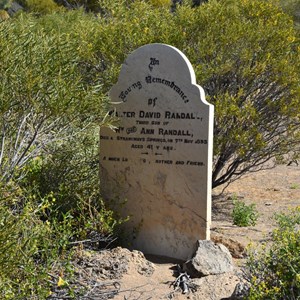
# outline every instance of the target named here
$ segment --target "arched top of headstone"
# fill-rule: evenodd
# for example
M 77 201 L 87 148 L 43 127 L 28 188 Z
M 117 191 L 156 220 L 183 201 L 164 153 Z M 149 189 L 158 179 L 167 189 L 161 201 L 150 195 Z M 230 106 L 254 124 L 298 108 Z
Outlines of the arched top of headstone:
M 168 82 L 172 82 L 188 90 L 192 90 L 194 94 L 198 94 L 203 104 L 210 105 L 205 99 L 205 95 L 202 87 L 196 84 L 196 78 L 194 70 L 190 62 L 183 52 L 172 46 L 165 44 L 155 43 L 153 44 L 149 44 L 142 46 L 129 54 L 122 66 L 117 84 L 112 87 L 110 94 L 114 100 L 116 95 L 116 94 L 120 92 L 120 87 L 130 86 L 131 82 L 138 81 L 142 78 L 146 80 L 152 80 L 152 82 L 165 79 Z M 120 102 L 125 102 L 123 98 Z M 191 99 L 187 99 L 187 102 Z

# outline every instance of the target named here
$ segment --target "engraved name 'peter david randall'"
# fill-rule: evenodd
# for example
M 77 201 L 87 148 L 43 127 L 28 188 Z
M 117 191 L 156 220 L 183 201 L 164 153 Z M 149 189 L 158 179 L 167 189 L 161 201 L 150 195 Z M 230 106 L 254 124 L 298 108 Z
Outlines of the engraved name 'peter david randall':
M 149 112 L 141 110 L 137 115 L 136 112 L 132 111 L 126 112 L 128 111 L 120 112 L 115 112 L 116 117 L 134 118 L 138 115 L 139 118 L 150 119 L 160 119 L 163 115 L 159 112 Z M 192 112 L 177 112 L 165 111 L 164 114 L 164 118 L 167 119 L 196 119 L 196 114 Z M 112 110 L 111 115 L 113 112 Z
M 163 135 L 163 136 L 167 135 L 176 136 L 192 136 L 192 134 L 188 131 L 190 130 L 172 129 L 168 129 L 158 128 L 158 135 Z M 140 132 L 140 134 L 156 134 L 155 129 L 149 128 L 142 128 Z

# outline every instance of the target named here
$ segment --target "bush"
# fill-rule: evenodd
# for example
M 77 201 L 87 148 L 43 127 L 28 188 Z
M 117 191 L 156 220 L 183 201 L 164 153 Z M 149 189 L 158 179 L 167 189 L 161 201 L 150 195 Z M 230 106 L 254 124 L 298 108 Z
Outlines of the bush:
M 101 239 L 108 242 L 116 227 L 120 222 L 113 213 L 105 208 L 100 196 L 98 173 L 98 127 L 102 124 L 109 124 L 109 120 L 106 116 L 107 98 L 101 88 L 99 77 L 100 67 L 96 67 L 97 62 L 89 44 L 98 25 L 95 18 L 78 11 L 67 13 L 58 13 L 37 18 L 31 15 L 22 15 L 0 24 L 0 73 L 2 85 L 0 90 L 1 100 L 0 104 L 2 121 L 0 127 L 1 136 L 0 145 L 0 293 L 0 299 L 46 299 L 60 274 L 68 275 L 68 259 L 72 252 L 70 248 L 81 240 L 89 239 L 93 245 L 99 246 Z M 49 273 L 55 276 L 50 278 Z
M 99 168 L 98 157 L 99 153 L 98 144 L 98 127 L 95 131 L 81 133 L 76 135 L 76 138 L 71 138 L 60 144 L 50 147 L 46 156 L 37 158 L 27 166 L 27 175 L 21 183 L 22 187 L 27 190 L 33 185 L 41 198 L 45 198 L 50 196 L 55 199 L 47 213 L 47 218 L 56 218 L 60 219 L 63 214 L 71 214 L 74 219 L 72 224 L 74 235 L 74 239 L 87 239 L 90 232 L 97 232 L 99 236 L 104 237 L 113 233 L 118 225 L 122 222 L 114 215 L 112 211 L 106 209 L 100 194 L 99 181 Z
M 9 232 L 4 231 L 0 243 L 2 256 L 8 248 L 14 260 L 3 260 L 2 287 L 6 286 L 5 298 L 12 291 L 12 295 L 17 295 L 17 286 L 24 279 L 24 295 L 40 295 L 28 274 L 44 274 L 70 241 L 85 237 L 94 230 L 102 234 L 109 234 L 119 222 L 113 214 L 105 209 L 99 195 L 98 178 L 97 138 L 93 129 L 109 120 L 105 118 L 108 107 L 106 93 L 117 80 L 120 68 L 127 55 L 138 47 L 148 43 L 158 42 L 171 44 L 183 51 L 193 63 L 200 84 L 205 88 L 209 100 L 216 107 L 213 186 L 219 185 L 254 169 L 274 156 L 288 151 L 299 142 L 299 45 L 296 39 L 292 21 L 269 1 L 249 0 L 233 2 L 212 0 L 196 9 L 190 8 L 190 3 L 179 6 L 173 14 L 168 7 L 160 6 L 156 8 L 148 1 L 114 1 L 102 0 L 99 16 L 85 14 L 81 11 L 59 12 L 37 18 L 31 15 L 23 14 L 0 23 L 0 73 L 1 79 L 0 100 L 0 112 L 2 119 L 0 126 L 0 181 L 3 186 L 12 185 L 14 190 L 1 189 L 2 199 L 12 199 L 8 205 L 2 202 L 1 219 L 15 239 L 9 239 Z M 24 265 L 29 267 L 17 274 L 10 272 L 10 262 L 20 271 Z M 37 264 L 42 254 L 47 252 L 55 248 L 49 258 L 42 256 L 43 265 Z M 46 277 L 38 281 L 41 287 L 47 286 Z M 33 232 L 29 239 L 29 232 L 27 226 Z M 26 249 L 16 253 L 13 249 Z M 44 265 L 46 269 L 35 269 Z M 19 236 L 27 238 L 17 240 Z
M 293 18 L 297 27 L 298 27 L 298 31 L 300 28 L 300 5 L 299 1 L 295 0 L 281 0 L 280 3 L 284 10 L 285 11 L 290 14 Z
M 1 186 L 0 191 L 0 222 L 1 226 L 0 237 L 0 295 L 1 299 L 44 299 L 50 294 L 51 284 L 48 273 L 58 274 L 67 269 L 62 265 L 67 263 L 67 252 L 65 251 L 72 233 L 69 221 L 67 217 L 58 224 L 55 220 L 43 222 L 42 218 L 46 210 L 52 205 L 47 199 L 43 199 L 37 202 L 33 200 L 36 195 L 23 190 L 11 183 L 5 187 Z
M 214 0 L 193 9 L 188 2 L 178 7 L 172 15 L 167 7 L 156 8 L 144 1 L 135 1 L 129 4 L 125 1 L 118 5 L 110 4 L 105 6 L 103 17 L 100 19 L 101 31 L 94 39 L 93 48 L 101 53 L 99 59 L 106 66 L 102 78 L 104 87 L 108 90 L 118 77 L 120 67 L 127 55 L 138 47 L 148 43 L 160 42 L 173 45 L 185 53 L 194 67 L 198 82 L 205 90 L 208 101 L 215 105 L 214 146 L 213 187 L 230 182 L 248 172 L 261 169 L 264 163 L 277 156 L 299 149 L 300 140 L 299 127 L 300 76 L 299 43 L 293 24 L 293 20 L 276 5 L 276 1 L 247 0 L 243 1 L 218 1 Z
M 235 199 L 233 202 L 234 206 L 232 214 L 233 222 L 233 224 L 241 227 L 254 226 L 255 226 L 258 218 L 258 213 L 256 209 L 256 205 L 254 203 L 246 206 L 245 202 L 241 201 Z
M 1 10 L 5 9 L 11 5 L 11 0 L 0 0 L 0 10 Z
M 62 5 L 69 9 L 76 9 L 83 8 L 88 12 L 92 12 L 96 13 L 101 11 L 101 8 L 103 0 L 79 0 L 67 0 L 69 1 L 61 0 L 56 0 L 54 1 L 60 5 Z
M 98 193 L 89 194 L 93 189 L 84 189 L 84 193 L 79 187 L 73 191 L 73 208 L 64 212 L 61 206 L 64 199 L 68 199 L 62 190 L 52 192 L 42 197 L 39 191 L 40 186 L 30 187 L 26 184 L 23 188 L 11 182 L 0 189 L 0 224 L 1 228 L 0 235 L 0 299 L 46 299 L 57 284 L 60 277 L 64 280 L 68 280 L 72 276 L 73 271 L 70 261 L 73 252 L 72 247 L 80 244 L 97 250 L 109 244 L 115 236 L 115 230 L 122 221 L 117 219 L 112 211 L 106 209 Z M 71 197 L 71 193 L 67 188 L 71 188 L 66 180 L 63 184 Z M 26 181 L 28 185 L 30 181 Z
M 49 52 L 54 58 L 53 63 L 57 73 L 59 61 L 72 69 L 73 78 L 65 77 L 65 69 L 62 65 L 62 77 L 67 79 L 58 84 L 63 87 L 73 87 L 79 71 L 82 79 L 90 85 L 82 85 L 88 92 L 83 93 L 82 100 L 92 95 L 92 90 L 98 86 L 98 92 L 94 91 L 94 95 L 104 96 L 117 80 L 120 68 L 128 54 L 143 44 L 158 42 L 170 44 L 182 50 L 190 60 L 194 67 L 198 83 L 204 87 L 208 101 L 215 105 L 213 187 L 230 182 L 248 172 L 260 169 L 266 161 L 292 151 L 296 153 L 300 143 L 299 125 L 300 77 L 299 43 L 293 24 L 293 20 L 279 8 L 276 1 L 247 0 L 243 1 L 209 1 L 196 8 L 191 8 L 190 1 L 186 1 L 176 9 L 175 13 L 170 13 L 170 8 L 162 6 L 156 7 L 148 1 L 122 1 L 118 2 L 102 0 L 100 13 L 97 17 L 79 12 L 60 13 L 29 22 L 22 20 L 16 21 L 27 25 L 20 29 L 32 28 L 37 24 L 44 49 L 49 47 Z M 33 43 L 26 44 L 23 40 L 26 46 L 24 50 L 42 53 L 42 49 Z M 26 86 L 26 81 L 13 80 L 12 86 Z M 22 55 L 13 52 L 5 65 Z M 17 45 L 18 39 L 6 49 L 23 49 Z M 26 76 L 33 82 L 37 81 L 43 87 L 39 77 Z M 23 36 L 28 41 L 35 41 L 31 33 Z M 63 48 L 72 47 L 71 54 Z M 63 95 L 63 88 L 60 92 L 56 92 L 57 96 Z M 2 51 L 4 60 L 7 53 Z M 48 93 L 47 89 L 42 89 L 43 93 Z M 44 65 L 51 64 L 50 59 Z M 51 37 L 54 43 L 48 42 Z M 48 30 L 46 35 L 42 29 Z M 61 53 L 64 60 L 57 53 Z M 33 60 L 31 65 L 36 66 Z M 68 65 L 72 61 L 72 67 Z
M 1 22 L 8 19 L 9 17 L 9 15 L 5 10 L 1 10 L 0 8 L 0 22 Z
M 27 11 L 39 14 L 48 14 L 59 10 L 59 6 L 52 0 L 26 0 L 25 2 L 25 6 Z
M 43 18 L 35 18 L 30 15 L 22 15 L 11 22 L 0 22 L 0 70 L 2 86 L 0 91 L 1 101 L 0 105 L 2 121 L 0 127 L 1 138 L 0 145 L 0 179 L 3 183 L 14 177 L 16 181 L 25 176 L 24 168 L 30 160 L 47 152 L 49 147 L 54 143 L 58 144 L 70 137 L 75 136 L 84 130 L 87 134 L 91 126 L 101 122 L 106 113 L 106 98 L 99 84 L 99 80 L 91 82 L 91 71 L 84 67 L 92 55 L 87 48 L 81 50 L 81 46 L 85 45 L 86 37 L 94 28 L 87 30 L 86 26 L 76 27 L 83 14 L 79 11 L 77 14 L 61 15 L 50 15 Z
M 155 7 L 165 7 L 170 8 L 171 5 L 171 1 L 169 0 L 150 0 L 149 2 Z
M 300 293 L 300 206 L 287 214 L 278 214 L 276 218 L 278 226 L 272 233 L 272 239 L 270 247 L 265 245 L 261 251 L 253 251 L 250 256 L 247 263 L 247 275 L 251 285 L 249 299 L 282 299 L 289 300 L 299 299 Z

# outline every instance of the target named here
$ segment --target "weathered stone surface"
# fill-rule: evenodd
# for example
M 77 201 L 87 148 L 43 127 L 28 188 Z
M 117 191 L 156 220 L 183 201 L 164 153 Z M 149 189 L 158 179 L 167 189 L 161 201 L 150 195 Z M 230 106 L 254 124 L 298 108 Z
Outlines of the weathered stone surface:
M 100 134 L 101 191 L 105 200 L 112 204 L 115 200 L 115 208 L 125 217 L 129 215 L 131 219 L 126 224 L 128 233 L 132 232 L 132 247 L 147 253 L 187 260 L 193 253 L 197 239 L 209 239 L 211 216 L 211 186 L 213 119 L 213 106 L 206 102 L 203 89 L 196 84 L 195 74 L 190 63 L 183 53 L 171 46 L 160 44 L 152 44 L 141 47 L 128 56 L 122 67 L 118 81 L 111 90 L 110 95 L 113 106 L 112 112 L 120 119 L 119 127 L 115 132 L 107 128 L 102 128 Z M 126 204 L 120 203 L 126 199 Z
M 191 259 L 184 263 L 183 270 L 187 272 L 190 276 L 195 277 L 200 277 L 210 275 L 223 274 L 221 273 L 229 272 L 233 270 L 232 258 L 230 253 L 228 249 L 224 245 L 220 244 L 215 244 L 214 242 L 206 240 L 199 240 L 197 249 L 192 259 Z

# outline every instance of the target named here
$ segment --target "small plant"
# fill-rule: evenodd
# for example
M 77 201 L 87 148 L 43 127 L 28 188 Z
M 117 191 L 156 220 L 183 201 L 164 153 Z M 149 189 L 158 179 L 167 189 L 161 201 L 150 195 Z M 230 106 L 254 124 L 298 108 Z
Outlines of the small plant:
M 300 222 L 300 206 L 286 214 L 277 214 L 275 217 L 278 227 L 272 232 L 272 240 L 270 245 L 265 245 L 259 250 L 255 249 L 251 251 L 246 266 L 246 278 L 249 282 L 251 287 L 248 299 L 252 300 L 259 299 L 277 299 L 294 300 L 299 299 L 300 293 L 300 232 L 299 228 Z
M 293 183 L 290 187 L 290 189 L 299 189 L 300 187 L 300 185 L 296 183 Z
M 247 205 L 242 201 L 235 199 L 234 198 L 233 202 L 234 206 L 232 214 L 233 222 L 233 224 L 241 227 L 252 226 L 256 225 L 256 224 L 258 217 L 258 213 L 256 209 L 256 205 L 254 203 L 249 205 Z

